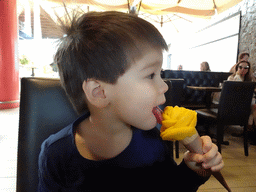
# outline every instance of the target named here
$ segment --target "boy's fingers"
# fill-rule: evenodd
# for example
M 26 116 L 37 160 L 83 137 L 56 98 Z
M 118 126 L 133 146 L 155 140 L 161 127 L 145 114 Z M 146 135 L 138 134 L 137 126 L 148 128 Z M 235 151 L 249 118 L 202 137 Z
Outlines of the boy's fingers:
M 218 165 L 211 167 L 211 170 L 214 172 L 221 171 L 219 170 L 223 169 L 224 165 L 223 159 Z
M 210 168 L 219 169 L 219 166 L 221 169 L 224 165 L 224 164 L 221 154 L 218 152 L 211 160 L 207 162 L 203 162 L 202 164 L 203 168 L 207 169 Z M 217 168 L 214 168 L 215 167 Z
M 204 159 L 204 161 L 206 164 L 209 160 L 210 161 L 215 158 L 215 156 L 219 154 L 218 149 L 218 147 L 214 144 L 212 144 L 211 148 L 208 152 L 203 155 Z
M 186 157 L 186 161 L 191 162 L 202 163 L 204 158 L 203 157 L 202 155 L 194 153 L 188 152 L 187 151 Z
M 208 136 L 202 136 L 201 138 L 203 142 L 202 141 L 203 145 L 202 148 L 203 146 L 203 152 L 206 153 L 211 150 L 212 146 L 212 141 L 210 137 Z

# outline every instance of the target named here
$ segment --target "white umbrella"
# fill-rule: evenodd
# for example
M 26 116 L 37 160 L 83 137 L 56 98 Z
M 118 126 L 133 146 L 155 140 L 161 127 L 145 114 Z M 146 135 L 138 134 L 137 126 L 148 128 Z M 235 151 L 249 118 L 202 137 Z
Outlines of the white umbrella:
M 194 28 L 198 20 L 202 21 L 202 18 L 207 19 L 216 14 L 216 13 L 220 13 L 237 4 L 243 0 L 157 0 L 113 0 L 109 1 L 105 0 L 40 0 L 39 4 L 44 11 L 42 18 L 48 18 L 47 13 L 55 23 L 57 21 L 56 14 L 60 17 L 64 15 L 66 11 L 63 7 L 63 3 L 65 3 L 68 11 L 77 10 L 81 10 L 81 12 L 85 12 L 97 10 L 99 11 L 110 10 L 114 10 L 118 11 L 129 12 L 129 10 L 137 10 L 137 12 L 135 11 L 141 17 L 155 24 L 161 26 L 169 24 L 170 33 L 173 34 L 181 32 L 188 28 L 190 31 L 192 27 Z M 42 23 L 43 30 L 49 30 L 49 33 L 55 33 L 54 31 L 57 27 L 48 27 L 47 20 L 46 23 Z M 18 0 L 18 14 L 20 14 L 24 8 L 24 0 Z M 32 5 L 34 0 L 28 0 Z
M 195 16 L 204 17 L 214 16 L 216 12 L 220 13 L 232 7 L 243 0 L 156 0 L 113 0 L 109 1 L 105 0 L 65 0 L 64 3 L 71 3 L 82 4 L 92 6 L 102 10 L 111 10 L 124 11 L 128 11 L 128 3 L 132 7 L 136 6 L 140 6 L 140 11 L 156 15 L 164 15 L 172 13 L 181 13 Z M 61 3 L 64 1 L 62 0 L 40 0 L 43 1 Z

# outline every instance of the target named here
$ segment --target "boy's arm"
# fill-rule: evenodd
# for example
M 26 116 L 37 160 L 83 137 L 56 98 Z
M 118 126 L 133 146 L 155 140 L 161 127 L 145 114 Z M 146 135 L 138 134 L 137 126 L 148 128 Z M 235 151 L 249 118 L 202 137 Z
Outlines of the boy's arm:
M 38 173 L 39 180 L 38 187 L 38 192 L 53 191 L 59 191 L 60 189 L 60 187 L 58 183 L 56 182 L 52 173 L 54 172 L 54 165 L 52 168 L 48 166 L 50 162 L 46 159 L 48 158 L 44 143 L 43 145 L 42 143 L 41 151 L 39 157 L 38 166 L 39 164 Z
M 207 181 L 210 177 L 211 176 L 203 177 L 199 175 L 188 167 L 185 162 L 184 159 L 178 166 L 178 172 L 180 178 L 178 178 L 182 181 L 181 184 L 179 192 L 180 191 L 187 191 L 192 192 L 197 191 L 199 187 Z
M 56 192 L 60 190 L 60 189 L 59 185 L 55 182 L 53 180 L 50 175 L 43 173 L 45 172 L 39 172 L 39 179 L 38 188 L 38 192 L 54 191 L 56 191 Z

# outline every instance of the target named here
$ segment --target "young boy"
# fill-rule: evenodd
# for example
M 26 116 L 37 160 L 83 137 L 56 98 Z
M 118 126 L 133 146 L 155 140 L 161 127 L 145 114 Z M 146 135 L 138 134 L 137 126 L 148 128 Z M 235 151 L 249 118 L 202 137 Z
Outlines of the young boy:
M 156 107 L 166 102 L 164 94 L 168 88 L 160 76 L 163 57 L 162 52 L 168 48 L 162 36 L 154 26 L 139 17 L 119 12 L 94 12 L 85 14 L 79 18 L 74 18 L 69 27 L 65 27 L 65 33 L 55 57 L 55 61 L 59 68 L 61 81 L 71 101 L 79 113 L 83 114 L 79 119 L 59 132 L 51 136 L 43 143 L 39 159 L 39 184 L 38 191 L 93 191 L 108 190 L 112 191 L 131 190 L 144 190 L 194 191 L 210 177 L 204 169 L 210 169 L 218 172 L 223 166 L 222 158 L 215 145 L 211 141 L 209 137 L 202 137 L 205 155 L 200 155 L 187 152 L 184 156 L 184 160 L 179 166 L 171 159 L 168 149 L 160 137 L 159 132 L 156 128 L 159 112 Z M 195 163 L 201 163 L 201 167 L 196 166 Z

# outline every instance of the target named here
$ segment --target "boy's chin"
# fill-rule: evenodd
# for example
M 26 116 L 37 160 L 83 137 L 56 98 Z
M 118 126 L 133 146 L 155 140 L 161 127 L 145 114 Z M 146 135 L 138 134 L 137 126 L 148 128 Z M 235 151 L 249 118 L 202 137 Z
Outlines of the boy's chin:
M 147 131 L 148 130 L 150 130 L 156 127 L 157 126 L 157 122 L 155 119 L 155 121 L 144 123 L 146 124 L 136 127 L 136 128 Z
M 156 127 L 157 126 L 152 126 L 154 127 L 146 127 L 138 128 L 145 131 L 153 130 L 152 129 Z M 157 124 L 156 123 L 156 125 L 157 125 Z
M 148 116 L 139 116 L 139 115 L 134 118 L 133 121 L 130 122 L 130 125 L 138 129 L 144 130 L 147 131 L 145 130 L 150 130 L 156 127 L 157 125 L 157 120 L 153 113 Z

